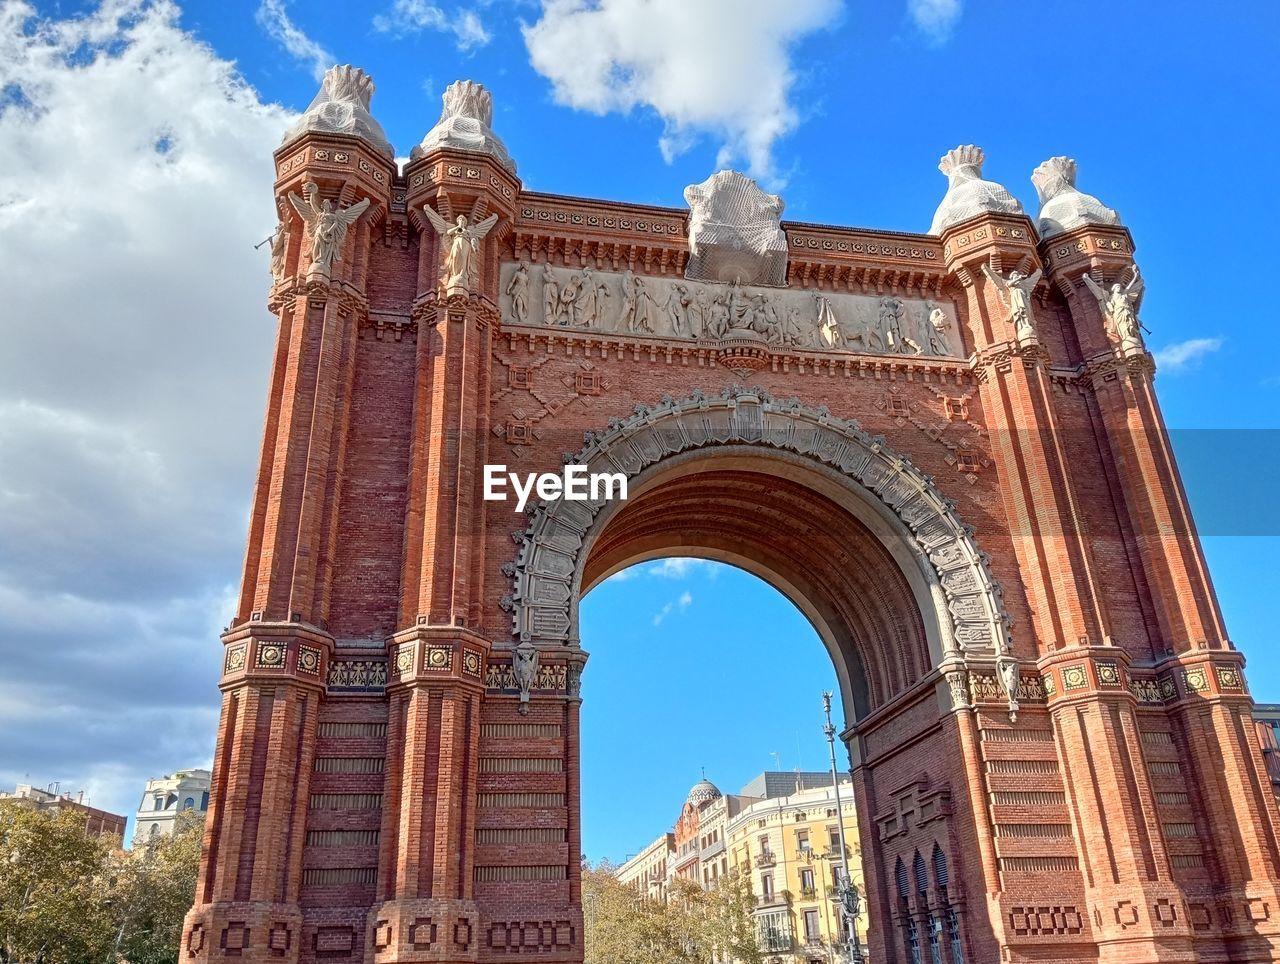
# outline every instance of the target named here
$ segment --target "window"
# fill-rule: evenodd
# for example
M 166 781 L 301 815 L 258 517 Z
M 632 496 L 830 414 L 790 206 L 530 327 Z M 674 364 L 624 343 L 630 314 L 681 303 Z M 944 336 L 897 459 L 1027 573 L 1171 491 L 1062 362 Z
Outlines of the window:
M 152 824 L 149 833 L 150 837 L 155 837 L 159 835 L 160 831 L 160 827 L 159 824 Z
M 947 905 L 945 909 L 946 923 L 951 950 L 951 964 L 965 964 L 957 915 L 955 909 Z
M 184 800 L 183 810 L 194 810 L 194 798 L 189 797 Z
M 761 881 L 762 895 L 767 898 L 772 896 L 773 892 L 773 878 L 771 874 L 761 874 Z
M 840 852 L 840 836 L 838 828 L 833 827 L 828 830 L 829 836 L 830 849 L 834 852 Z
M 798 849 L 803 853 L 807 853 L 810 849 L 810 842 L 808 830 L 799 830 L 796 836 Z
M 761 948 L 767 952 L 782 952 L 790 950 L 791 941 L 790 916 L 784 912 L 774 912 L 762 916 L 759 920 L 759 932 Z
M 943 964 L 941 952 L 942 924 L 941 919 L 930 913 L 927 920 L 931 964 Z
M 819 913 L 816 909 L 804 910 L 803 918 L 804 920 L 804 934 L 806 941 L 815 941 L 820 940 L 821 936 L 819 917 Z
M 164 800 L 163 795 L 157 795 L 154 797 L 153 810 L 159 811 L 164 809 Z
M 815 890 L 814 871 L 810 868 L 803 868 L 800 875 L 800 879 L 802 895 L 807 896 L 813 896 Z

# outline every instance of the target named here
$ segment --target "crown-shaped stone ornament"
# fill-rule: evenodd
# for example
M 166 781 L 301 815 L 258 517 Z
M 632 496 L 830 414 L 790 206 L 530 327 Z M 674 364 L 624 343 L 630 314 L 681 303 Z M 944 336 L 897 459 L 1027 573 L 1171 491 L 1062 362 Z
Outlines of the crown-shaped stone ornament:
M 375 88 L 372 78 L 362 69 L 348 65 L 339 65 L 330 68 L 325 75 L 320 89 L 306 110 L 284 136 L 282 143 L 288 143 L 308 132 L 345 134 L 363 139 L 381 153 L 391 156 L 395 154 L 381 126 L 370 113 L 370 102 Z
M 929 233 L 936 235 L 951 225 L 961 222 L 985 212 L 995 212 L 1015 214 L 1022 213 L 1023 209 L 1019 201 L 1001 184 L 983 179 L 981 175 L 985 156 L 982 149 L 974 145 L 963 145 L 948 151 L 939 162 L 939 169 L 948 179 L 948 189 L 935 213 Z
M 1043 240 L 1087 224 L 1117 225 L 1121 223 L 1118 213 L 1105 205 L 1095 197 L 1076 190 L 1077 163 L 1072 159 L 1062 155 L 1046 160 L 1036 168 L 1030 177 L 1039 195 L 1041 206 L 1037 221 L 1037 229 Z
M 491 127 L 493 111 L 491 94 L 484 86 L 469 80 L 459 80 L 449 85 L 442 96 L 443 108 L 439 119 L 420 144 L 411 151 L 411 159 L 416 159 L 436 149 L 450 149 L 489 154 L 512 173 L 516 173 L 516 165 L 500 138 L 495 134 Z

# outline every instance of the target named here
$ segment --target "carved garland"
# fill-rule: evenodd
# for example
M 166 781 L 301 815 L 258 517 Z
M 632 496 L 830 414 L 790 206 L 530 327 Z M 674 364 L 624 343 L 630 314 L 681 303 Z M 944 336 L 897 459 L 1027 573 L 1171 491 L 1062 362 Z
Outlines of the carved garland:
M 1010 651 L 1009 618 L 1003 606 L 1001 589 L 989 571 L 987 556 L 975 545 L 972 529 L 957 519 L 954 504 L 937 490 L 932 480 L 857 424 L 795 400 L 779 401 L 762 392 L 733 387 L 712 398 L 698 392 L 679 402 L 667 396 L 653 408 L 639 405 L 630 419 L 611 419 L 605 433 L 586 432 L 584 449 L 565 456 L 565 463 L 586 465 L 589 472 L 621 472 L 631 479 L 663 458 L 693 449 L 747 444 L 797 453 L 836 468 L 882 501 L 914 537 L 918 551 L 929 563 L 945 598 L 950 626 L 943 626 L 943 667 L 949 676 L 976 662 L 995 663 L 1013 715 L 1017 711 L 1018 666 Z M 513 577 L 514 593 L 503 603 L 512 613 L 514 638 L 538 648 L 580 645 L 571 635 L 572 609 L 578 598 L 582 550 L 604 501 L 557 501 L 536 506 L 527 529 L 513 534 L 519 546 L 516 562 L 505 569 Z

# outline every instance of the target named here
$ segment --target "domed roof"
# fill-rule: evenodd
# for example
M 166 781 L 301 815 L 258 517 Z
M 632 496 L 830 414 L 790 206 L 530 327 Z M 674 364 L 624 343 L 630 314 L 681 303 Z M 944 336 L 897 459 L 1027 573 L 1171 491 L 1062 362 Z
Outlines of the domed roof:
M 716 786 L 704 777 L 692 786 L 687 797 L 687 803 L 699 808 L 704 805 L 721 797 L 722 793 Z

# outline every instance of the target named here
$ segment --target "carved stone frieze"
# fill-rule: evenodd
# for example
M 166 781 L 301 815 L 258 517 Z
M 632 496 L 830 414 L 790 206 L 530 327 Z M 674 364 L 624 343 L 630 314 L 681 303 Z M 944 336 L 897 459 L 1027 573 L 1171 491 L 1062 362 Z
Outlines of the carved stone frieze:
M 709 283 L 583 268 L 577 270 L 510 261 L 502 266 L 500 308 L 505 325 L 555 328 L 570 331 L 650 336 L 711 344 L 747 340 L 772 348 L 848 353 L 958 358 L 961 351 L 956 330 L 954 306 L 927 299 L 906 299 L 891 295 L 873 295 Z

